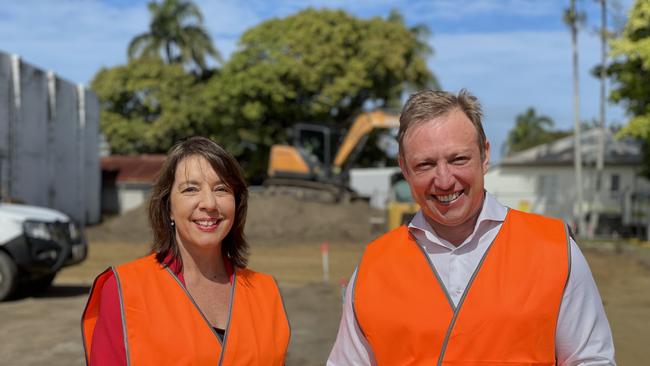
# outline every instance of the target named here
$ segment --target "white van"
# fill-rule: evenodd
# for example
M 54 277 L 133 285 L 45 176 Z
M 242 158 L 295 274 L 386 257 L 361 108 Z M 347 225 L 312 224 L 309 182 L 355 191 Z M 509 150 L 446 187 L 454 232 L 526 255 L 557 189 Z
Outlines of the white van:
M 52 209 L 20 204 L 0 203 L 0 302 L 9 296 L 20 286 L 25 286 L 32 290 L 43 290 L 50 286 L 58 270 L 64 267 L 82 262 L 87 257 L 87 243 L 80 229 L 67 215 Z

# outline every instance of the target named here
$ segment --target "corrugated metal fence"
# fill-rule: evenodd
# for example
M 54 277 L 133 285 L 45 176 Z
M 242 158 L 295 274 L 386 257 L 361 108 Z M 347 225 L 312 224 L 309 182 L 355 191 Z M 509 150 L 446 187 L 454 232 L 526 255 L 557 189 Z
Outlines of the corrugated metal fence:
M 99 105 L 96 95 L 81 85 L 75 85 L 58 77 L 51 72 L 46 72 L 23 61 L 17 56 L 0 52 L 0 192 L 2 196 L 28 204 L 50 207 L 66 213 L 82 224 L 98 223 L 100 216 L 100 173 L 98 147 L 99 137 Z

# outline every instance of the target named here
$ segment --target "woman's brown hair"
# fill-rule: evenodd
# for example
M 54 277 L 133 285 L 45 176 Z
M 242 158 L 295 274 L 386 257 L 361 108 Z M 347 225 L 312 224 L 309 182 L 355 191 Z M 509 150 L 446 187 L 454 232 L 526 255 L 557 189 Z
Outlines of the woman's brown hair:
M 232 155 L 212 140 L 203 137 L 195 136 L 179 142 L 170 149 L 152 191 L 149 204 L 149 218 L 153 234 L 152 252 L 156 253 L 157 260 L 167 266 L 171 261 L 176 260 L 182 265 L 182 261 L 180 257 L 175 232 L 170 215 L 171 209 L 170 195 L 175 179 L 176 168 L 183 159 L 193 156 L 199 156 L 205 158 L 228 188 L 234 193 L 236 208 L 233 226 L 222 242 L 221 252 L 224 257 L 230 260 L 233 265 L 240 267 L 247 267 L 248 245 L 244 235 L 244 228 L 246 219 L 248 198 L 248 190 L 240 166 Z

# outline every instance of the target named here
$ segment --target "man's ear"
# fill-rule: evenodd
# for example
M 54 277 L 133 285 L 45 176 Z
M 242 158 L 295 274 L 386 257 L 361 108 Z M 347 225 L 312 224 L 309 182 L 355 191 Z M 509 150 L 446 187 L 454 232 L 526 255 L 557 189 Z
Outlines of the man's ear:
M 482 168 L 484 176 L 487 173 L 489 165 L 490 155 L 490 144 L 488 140 L 486 138 L 485 143 L 485 152 L 484 159 L 482 163 Z

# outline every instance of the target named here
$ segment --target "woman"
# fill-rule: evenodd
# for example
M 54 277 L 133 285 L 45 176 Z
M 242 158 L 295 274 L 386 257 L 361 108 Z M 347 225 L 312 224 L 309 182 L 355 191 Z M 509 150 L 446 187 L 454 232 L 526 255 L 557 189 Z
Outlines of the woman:
M 107 270 L 96 279 L 83 315 L 82 328 L 87 362 L 92 365 L 204 365 L 283 365 L 289 338 L 289 326 L 277 286 L 272 277 L 246 269 L 248 246 L 244 237 L 248 192 L 239 166 L 234 158 L 217 144 L 206 138 L 194 137 L 177 144 L 170 151 L 153 189 L 149 207 L 149 215 L 154 238 L 150 256 Z

